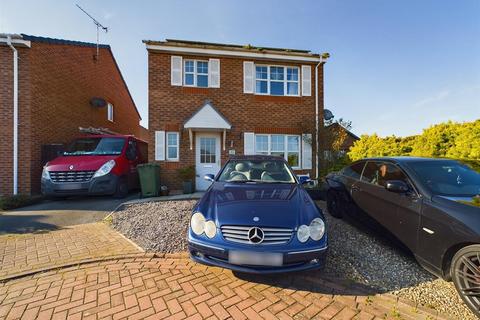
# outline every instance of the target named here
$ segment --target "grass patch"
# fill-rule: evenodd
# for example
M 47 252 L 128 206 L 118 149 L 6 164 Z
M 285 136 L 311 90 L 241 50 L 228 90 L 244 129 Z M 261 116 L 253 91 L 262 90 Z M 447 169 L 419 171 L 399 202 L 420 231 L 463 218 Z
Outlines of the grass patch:
M 5 210 L 10 210 L 26 206 L 40 202 L 43 198 L 42 196 L 38 195 L 33 196 L 29 195 L 13 195 L 15 196 L 3 197 L 5 196 L 0 196 L 0 211 Z

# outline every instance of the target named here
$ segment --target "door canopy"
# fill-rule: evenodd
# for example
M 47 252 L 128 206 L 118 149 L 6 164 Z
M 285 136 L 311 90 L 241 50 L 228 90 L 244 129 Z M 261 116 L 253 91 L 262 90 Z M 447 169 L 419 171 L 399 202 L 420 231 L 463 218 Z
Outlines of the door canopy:
M 229 130 L 231 129 L 231 125 L 229 121 L 212 105 L 211 101 L 206 100 L 203 106 L 196 111 L 184 124 L 184 129 L 190 129 L 198 131 L 200 130 L 209 131 L 218 131 Z

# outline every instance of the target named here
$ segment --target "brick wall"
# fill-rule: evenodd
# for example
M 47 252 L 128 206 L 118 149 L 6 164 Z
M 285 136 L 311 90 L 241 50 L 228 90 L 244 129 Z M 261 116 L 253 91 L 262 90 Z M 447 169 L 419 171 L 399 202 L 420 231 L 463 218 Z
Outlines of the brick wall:
M 150 140 L 149 157 L 150 161 L 154 160 L 155 152 L 154 143 L 156 130 L 166 130 L 168 126 L 181 126 L 198 109 L 202 106 L 207 99 L 232 123 L 232 130 L 227 131 L 226 143 L 227 147 L 225 151 L 221 151 L 222 165 L 228 157 L 228 149 L 235 149 L 236 154 L 243 154 L 243 132 L 284 133 L 315 133 L 315 104 L 314 75 L 315 65 L 312 63 L 312 97 L 285 97 L 263 96 L 243 93 L 243 59 L 226 57 L 220 57 L 220 74 L 221 84 L 220 88 L 203 88 L 179 87 L 171 86 L 170 79 L 170 54 L 153 51 L 149 51 L 149 120 Z M 177 168 L 195 164 L 195 147 L 190 151 L 188 133 L 184 129 L 181 133 L 180 162 L 176 163 L 160 162 L 161 167 L 162 183 L 176 189 L 181 187 L 176 172 Z M 319 95 L 320 117 L 323 113 L 323 66 L 319 66 Z M 301 66 L 301 64 L 272 61 L 261 61 L 261 63 Z M 182 58 L 204 59 L 206 57 L 186 56 Z M 314 175 L 314 170 L 297 172 Z M 229 147 L 233 142 L 233 148 Z
M 41 158 L 41 148 L 42 144 L 67 143 L 79 134 L 78 127 L 105 127 L 119 133 L 139 135 L 145 135 L 139 125 L 139 116 L 123 82 L 110 49 L 101 47 L 99 60 L 94 61 L 95 47 L 37 42 L 33 41 L 30 49 L 21 49 L 20 70 L 20 124 L 19 128 L 20 138 L 20 178 L 20 193 L 38 193 L 40 189 L 40 179 L 42 167 Z M 8 84 L 5 88 L 2 81 L 0 100 L 1 108 L 2 130 L 0 151 L 3 158 L 0 165 L 3 173 L 0 183 L 0 194 L 10 194 L 12 189 L 12 145 L 11 130 L 13 122 L 11 113 L 13 102 L 12 90 L 13 85 L 11 49 L 7 47 L 0 47 L 1 60 L 0 71 Z M 107 108 L 94 108 L 88 103 L 92 97 L 101 97 L 114 104 L 114 122 L 107 121 Z
M 0 46 L 0 129 L 0 195 L 11 194 L 13 191 L 13 52 L 11 48 L 7 46 Z M 18 102 L 19 109 L 18 122 L 18 139 L 19 143 L 18 156 L 19 161 L 18 172 L 18 193 L 28 193 L 30 188 L 30 182 L 31 153 L 29 146 L 31 121 L 30 120 L 31 93 L 30 78 L 30 63 L 29 59 L 28 48 L 17 48 L 19 61 L 18 68 L 19 73 Z

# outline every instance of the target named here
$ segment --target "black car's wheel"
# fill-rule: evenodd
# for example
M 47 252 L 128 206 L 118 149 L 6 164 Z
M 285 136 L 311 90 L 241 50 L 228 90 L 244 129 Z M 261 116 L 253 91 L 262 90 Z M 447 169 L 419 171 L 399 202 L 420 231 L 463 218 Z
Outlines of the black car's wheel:
M 338 218 L 342 218 L 343 215 L 341 209 L 341 205 L 338 193 L 330 189 L 327 193 L 327 208 L 329 213 L 334 217 Z
M 451 276 L 456 288 L 462 299 L 475 314 L 478 317 L 480 317 L 480 245 L 470 245 L 458 251 L 453 258 L 451 268 Z
M 118 199 L 122 199 L 126 197 L 128 194 L 128 184 L 126 180 L 127 179 L 122 178 L 118 180 L 115 193 L 114 192 L 114 197 Z

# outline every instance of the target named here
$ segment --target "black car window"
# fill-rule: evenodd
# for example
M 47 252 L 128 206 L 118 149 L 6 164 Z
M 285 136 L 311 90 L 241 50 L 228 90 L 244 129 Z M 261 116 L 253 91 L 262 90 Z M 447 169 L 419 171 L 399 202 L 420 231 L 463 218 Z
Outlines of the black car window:
M 362 181 L 385 187 L 388 181 L 393 180 L 399 180 L 409 184 L 408 179 L 401 169 L 395 165 L 391 163 L 385 162 L 368 162 L 364 172 L 362 176 Z
M 353 164 L 349 166 L 344 168 L 340 173 L 346 176 L 351 177 L 355 179 L 360 179 L 360 178 L 365 162 L 361 161 L 363 162 L 358 162 Z
M 368 161 L 363 172 L 361 179 L 361 181 L 365 181 L 364 182 L 376 184 L 377 177 L 377 173 L 379 169 L 379 164 L 376 162 L 372 161 Z
M 469 167 L 456 161 L 450 160 L 425 160 L 421 161 L 412 161 L 407 164 L 413 169 L 420 180 L 432 193 L 439 195 L 457 197 L 472 197 L 480 194 L 480 174 Z

